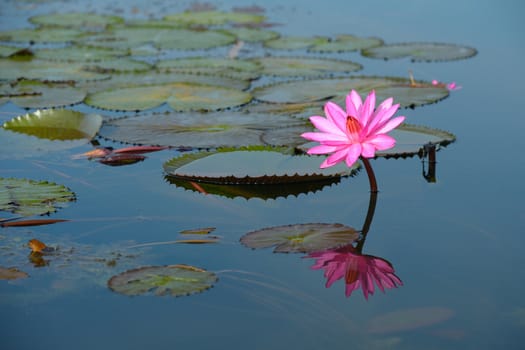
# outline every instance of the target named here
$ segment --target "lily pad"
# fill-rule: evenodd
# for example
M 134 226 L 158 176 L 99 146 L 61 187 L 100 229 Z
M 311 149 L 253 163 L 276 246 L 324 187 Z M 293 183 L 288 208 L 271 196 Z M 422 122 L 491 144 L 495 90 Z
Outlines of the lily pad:
M 40 28 L 36 29 L 20 29 L 8 31 L 0 31 L 0 41 L 31 43 L 55 43 L 70 42 L 85 34 L 81 31 L 76 29 L 60 28 Z
M 4 211 L 23 216 L 42 215 L 55 212 L 59 209 L 65 207 L 68 203 L 76 200 L 75 194 L 66 187 L 52 182 L 23 179 L 9 178 L 0 178 L 0 211 Z
M 171 72 L 175 72 L 197 74 L 203 74 L 225 76 L 245 80 L 252 80 L 258 78 L 260 75 L 261 66 L 253 61 L 235 59 L 206 57 L 189 57 L 185 58 L 181 58 L 161 61 L 157 63 L 156 68 L 163 70 L 167 70 Z
M 349 61 L 330 59 L 316 58 L 294 57 L 264 57 L 254 59 L 254 61 L 262 66 L 262 73 L 267 75 L 290 76 L 313 77 L 318 77 L 341 73 L 355 72 L 363 68 L 360 64 Z
M 477 54 L 477 50 L 470 47 L 460 45 L 441 43 L 425 43 L 418 42 L 414 43 L 410 43 L 390 44 L 362 50 L 362 55 L 370 58 L 391 59 L 410 57 L 412 61 L 446 61 L 464 59 L 471 57 Z
M 0 105 L 8 101 L 10 101 L 23 108 L 46 108 L 61 107 L 77 103 L 82 102 L 86 95 L 84 90 L 71 86 L 70 84 L 45 82 L 30 80 L 18 80 L 17 82 L 0 84 Z
M 306 224 L 299 224 L 270 227 L 255 231 L 250 232 L 241 237 L 240 242 L 247 247 L 254 249 L 274 247 L 274 253 L 308 253 L 333 248 L 344 245 L 350 244 L 359 238 L 359 232 L 351 227 L 340 224 L 316 223 L 310 223 Z
M 328 37 L 305 37 L 287 36 L 283 36 L 276 39 L 267 41 L 264 44 L 264 46 L 269 48 L 276 49 L 289 50 L 306 49 L 318 45 L 322 45 L 330 42 Z
M 266 16 L 255 14 L 236 12 L 205 11 L 204 11 L 185 11 L 185 12 L 167 15 L 163 18 L 164 20 L 174 22 L 178 24 L 189 26 L 205 26 L 220 25 L 228 23 L 258 23 L 264 21 L 265 17 Z
M 113 59 L 120 56 L 124 56 L 128 55 L 128 51 L 109 48 L 97 47 L 93 47 L 73 45 L 74 46 L 70 46 L 59 48 L 53 48 L 39 49 L 34 51 L 35 58 L 54 61 L 81 62 L 89 62 Z
M 308 51 L 315 52 L 339 52 L 354 51 L 379 46 L 383 44 L 383 40 L 378 38 L 372 37 L 359 37 L 352 35 L 346 34 L 338 35 L 335 39 L 328 42 L 318 43 L 308 48 Z
M 44 26 L 78 28 L 95 29 L 99 28 L 102 29 L 110 25 L 124 23 L 124 19 L 118 16 L 104 15 L 90 13 L 78 12 L 76 13 L 59 13 L 39 15 L 29 18 L 29 21 L 34 24 Z
M 42 60 L 21 61 L 8 59 L 0 59 L 0 80 L 5 80 L 12 81 L 24 78 L 30 80 L 57 81 L 61 82 L 68 81 L 78 81 L 99 80 L 108 79 L 110 75 L 86 71 L 82 63 L 67 63 Z
M 219 110 L 244 104 L 249 102 L 252 98 L 250 94 L 245 92 L 229 88 L 205 85 L 186 83 L 173 83 L 171 84 L 140 86 L 102 91 L 91 94 L 85 99 L 85 103 L 92 106 L 104 109 L 128 111 L 132 111 L 143 110 L 156 107 L 167 102 L 174 110 L 181 111 L 188 111 L 192 110 L 207 111 Z
M 7 58 L 14 54 L 15 54 L 21 50 L 21 48 L 19 47 L 10 46 L 0 45 L 0 57 L 3 58 Z
M 210 288 L 217 282 L 218 278 L 214 273 L 195 267 L 187 265 L 169 265 L 165 266 L 149 266 L 128 270 L 118 275 L 113 276 L 108 281 L 108 286 L 112 291 L 129 296 L 146 295 L 150 295 L 163 296 L 167 295 L 174 296 L 184 296 L 202 292 Z
M 260 29 L 248 28 L 239 27 L 237 28 L 228 29 L 228 32 L 236 36 L 238 40 L 249 42 L 262 42 L 279 38 L 280 34 L 278 32 Z
M 185 30 L 179 29 L 168 37 L 164 36 L 162 39 L 155 42 L 155 46 L 160 49 L 167 50 L 165 49 L 187 50 L 208 49 L 216 47 L 228 45 L 233 43 L 237 40 L 235 36 L 225 31 L 216 30 L 196 31 Z
M 435 86 L 428 82 L 418 82 L 412 85 L 409 79 L 390 77 L 380 77 L 358 76 L 356 77 L 319 79 L 303 81 L 293 81 L 274 84 L 255 88 L 252 93 L 255 98 L 261 101 L 272 103 L 311 103 L 316 102 L 320 105 L 324 104 L 328 99 L 343 106 L 345 97 L 352 88 L 364 95 L 375 88 L 378 101 L 394 96 L 397 103 L 404 107 L 413 107 L 436 102 L 449 96 L 449 91 L 444 86 Z
M 33 113 L 22 115 L 4 123 L 2 128 L 12 131 L 51 140 L 68 140 L 83 139 L 90 140 L 96 135 L 102 123 L 102 117 L 99 115 L 88 115 L 81 112 L 63 109 L 51 109 L 47 110 L 39 110 Z
M 216 184 L 280 184 L 312 182 L 352 175 L 356 173 L 359 166 L 357 164 L 351 168 L 341 165 L 323 169 L 319 168 L 319 157 L 314 156 L 286 154 L 288 148 L 254 147 L 256 146 L 242 149 L 222 148 L 215 151 L 207 151 L 185 154 L 167 161 L 163 166 L 166 173 L 177 179 Z
M 25 272 L 21 271 L 18 269 L 13 267 L 9 268 L 1 267 L 0 265 L 0 280 L 12 280 L 26 278 L 30 276 Z
M 114 58 L 116 59 L 105 60 L 98 62 L 93 62 L 85 63 L 84 68 L 86 70 L 104 74 L 108 74 L 130 72 L 142 72 L 147 71 L 152 69 L 152 65 L 145 62 L 127 58 Z
M 302 132 L 311 131 L 311 124 L 293 117 L 224 111 L 218 112 L 199 113 L 199 112 L 149 114 L 112 120 L 105 123 L 99 133 L 102 137 L 126 143 L 160 145 L 187 148 L 209 148 L 229 146 L 233 147 L 268 144 L 275 145 L 299 145 L 305 142 L 299 136 Z M 291 127 L 298 127 L 278 138 L 275 132 L 289 129 Z M 263 140 L 271 138 L 271 143 Z

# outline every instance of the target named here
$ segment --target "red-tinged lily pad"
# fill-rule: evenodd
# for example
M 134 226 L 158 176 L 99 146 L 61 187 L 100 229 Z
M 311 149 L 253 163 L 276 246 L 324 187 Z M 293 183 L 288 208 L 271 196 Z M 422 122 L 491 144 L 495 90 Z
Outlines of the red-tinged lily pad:
M 19 227 L 34 226 L 47 225 L 56 223 L 61 222 L 65 222 L 69 220 L 59 219 L 34 219 L 32 220 L 26 220 L 12 221 L 2 222 L 1 221 L 0 226 L 5 227 Z
M 187 265 L 169 265 L 165 266 L 147 266 L 126 271 L 109 279 L 108 286 L 112 291 L 129 296 L 146 295 L 150 295 L 163 296 L 167 295 L 174 296 L 184 296 L 202 292 L 210 288 L 217 282 L 218 278 L 214 273 L 195 267 Z
M 38 138 L 52 140 L 75 140 L 80 139 L 91 140 L 97 133 L 102 123 L 102 117 L 99 115 L 82 113 L 77 111 L 62 109 L 49 109 L 47 110 L 39 110 L 35 112 L 17 117 L 4 123 L 2 127 L 7 130 L 28 135 L 34 136 Z
M 26 278 L 30 276 L 25 272 L 13 267 L 9 268 L 1 267 L 0 265 L 0 280 L 12 280 Z
M 452 44 L 442 43 L 425 43 L 417 42 L 415 43 L 409 43 L 391 44 L 365 49 L 361 51 L 362 55 L 366 57 L 384 59 L 395 59 L 399 58 L 410 57 L 412 61 L 444 61 L 464 59 L 471 57 L 477 54 L 477 50 L 470 47 Z
M 0 178 L 0 211 L 6 211 L 23 216 L 27 216 L 48 214 L 56 211 L 60 208 L 65 207 L 68 203 L 76 200 L 76 195 L 66 187 L 58 184 L 45 181 L 39 181 L 23 179 L 7 178 Z
M 454 315 L 454 311 L 448 308 L 440 307 L 422 307 L 418 308 L 395 311 L 378 316 L 369 321 L 367 325 L 367 330 L 369 333 L 378 334 L 394 333 L 412 330 L 437 324 L 445 321 L 449 319 Z
M 360 166 L 356 165 L 351 168 L 341 164 L 325 169 L 319 169 L 320 158 L 316 156 L 286 154 L 288 148 L 257 147 L 253 146 L 242 149 L 228 148 L 220 148 L 214 151 L 210 151 L 194 153 L 188 153 L 170 160 L 163 165 L 165 172 L 172 177 L 182 180 L 204 183 L 228 185 L 253 184 L 258 185 L 269 184 L 273 185 L 322 181 L 332 178 L 338 178 L 355 174 Z
M 146 157 L 140 154 L 127 153 L 117 154 L 112 153 L 99 160 L 100 163 L 111 166 L 121 166 L 134 164 L 142 161 L 146 159 Z
M 189 229 L 188 229 L 180 231 L 180 234 L 185 234 L 183 235 L 192 234 L 205 235 L 210 233 L 214 231 L 217 228 L 213 227 L 203 227 L 205 228 Z
M 305 253 L 338 247 L 339 246 L 350 244 L 359 238 L 359 233 L 354 228 L 340 224 L 316 223 L 309 223 L 307 224 L 299 224 L 270 227 L 247 233 L 239 239 L 243 245 L 253 249 L 275 247 L 274 253 Z

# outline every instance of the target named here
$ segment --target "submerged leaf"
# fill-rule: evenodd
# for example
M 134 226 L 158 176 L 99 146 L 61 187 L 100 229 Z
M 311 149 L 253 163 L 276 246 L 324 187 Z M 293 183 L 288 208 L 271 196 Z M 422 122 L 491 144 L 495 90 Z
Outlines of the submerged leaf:
M 340 246 L 350 244 L 359 238 L 359 234 L 354 228 L 340 224 L 313 223 L 307 224 L 300 224 L 279 226 L 266 228 L 248 233 L 241 237 L 240 241 L 244 245 L 253 249 L 275 247 L 274 253 L 306 253 L 328 249 Z
M 108 280 L 108 287 L 115 292 L 129 296 L 148 295 L 165 296 L 163 295 L 180 296 L 189 295 L 205 291 L 213 286 L 218 280 L 215 274 L 196 267 L 185 265 L 168 265 L 166 266 L 148 266 L 129 270 L 114 276 Z
M 24 179 L 6 178 L 0 178 L 0 210 L 17 214 L 23 216 L 42 215 L 57 211 L 60 208 L 64 207 L 70 202 L 76 200 L 75 194 L 66 187 L 58 184 L 45 181 L 37 181 Z
M 369 321 L 367 325 L 367 332 L 375 334 L 380 334 L 412 330 L 443 322 L 451 318 L 454 313 L 452 309 L 441 307 L 423 307 L 421 308 L 416 308 L 391 312 L 376 317 Z
M 55 223 L 68 221 L 69 220 L 59 219 L 36 219 L 32 220 L 10 221 L 0 223 L 0 226 L 5 227 L 17 227 L 36 226 L 53 224 Z
M 21 271 L 18 269 L 13 267 L 9 268 L 1 267 L 0 265 L 0 280 L 12 280 L 26 278 L 30 276 L 25 272 Z

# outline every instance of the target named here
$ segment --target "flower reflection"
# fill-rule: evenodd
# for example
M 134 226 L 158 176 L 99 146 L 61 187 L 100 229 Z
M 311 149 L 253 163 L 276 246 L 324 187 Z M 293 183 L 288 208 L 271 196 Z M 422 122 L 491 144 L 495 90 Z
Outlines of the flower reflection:
M 368 301 L 368 295 L 374 293 L 375 289 L 375 285 L 382 291 L 402 285 L 402 281 L 395 275 L 393 265 L 386 260 L 375 256 L 361 254 L 359 250 L 350 244 L 345 246 L 333 249 L 310 253 L 305 257 L 316 259 L 316 263 L 310 268 L 318 270 L 323 269 L 324 275 L 327 279 L 326 286 L 328 288 L 336 281 L 344 277 L 346 287 L 344 292 L 348 298 L 354 290 L 361 288 L 365 297 Z

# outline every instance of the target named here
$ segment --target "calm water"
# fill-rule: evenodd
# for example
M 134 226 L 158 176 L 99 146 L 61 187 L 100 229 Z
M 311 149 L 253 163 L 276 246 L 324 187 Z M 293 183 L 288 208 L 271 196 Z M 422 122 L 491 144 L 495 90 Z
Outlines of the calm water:
M 1 160 L 0 176 L 43 179 L 64 184 L 75 192 L 79 200 L 52 216 L 72 221 L 49 226 L 1 229 L 4 242 L 19 242 L 7 262 L 29 273 L 32 278 L 10 282 L 0 281 L 0 348 L 5 349 L 88 349 L 93 348 L 226 349 L 230 348 L 275 349 L 301 348 L 306 349 L 521 349 L 525 340 L 525 279 L 523 181 L 525 174 L 523 93 L 524 24 L 521 18 L 525 6 L 520 1 L 406 1 L 402 2 L 380 1 L 287 1 L 285 5 L 266 0 L 263 5 L 271 21 L 284 24 L 275 29 L 289 35 L 329 35 L 341 33 L 382 37 L 386 42 L 429 41 L 463 44 L 477 48 L 479 55 L 467 60 L 432 63 L 412 63 L 407 60 L 384 61 L 367 59 L 351 52 L 347 58 L 364 64 L 363 74 L 406 76 L 410 68 L 419 80 L 457 81 L 463 88 L 438 104 L 401 111 L 413 123 L 451 131 L 458 141 L 437 153 L 437 183 L 427 183 L 422 176 L 422 164 L 419 158 L 372 161 L 380 187 L 377 209 L 363 252 L 389 260 L 405 285 L 382 293 L 378 291 L 366 301 L 359 290 L 346 299 L 342 280 L 327 289 L 322 272 L 309 269 L 313 261 L 294 254 L 272 254 L 271 249 L 251 250 L 239 245 L 239 238 L 247 232 L 270 226 L 314 222 L 342 223 L 355 227 L 362 226 L 370 197 L 365 172 L 316 193 L 272 200 L 228 198 L 183 190 L 163 181 L 162 163 L 176 155 L 175 150 L 150 154 L 145 162 L 125 167 L 109 167 L 93 162 L 71 160 L 69 156 L 90 150 L 88 145 L 68 151 L 20 160 Z M 188 297 L 127 297 L 111 292 L 105 284 L 108 277 L 138 265 L 191 264 L 217 273 L 220 281 L 209 291 Z M 121 251 L 135 256 L 123 259 L 112 268 L 75 261 L 64 267 L 33 268 L 25 256 L 24 242 L 33 237 L 74 247 L 86 255 Z M 27 16 L 56 9 L 76 10 L 76 2 L 18 3 L 2 0 L 0 29 L 25 26 Z M 212 226 L 222 242 L 214 245 L 163 245 L 146 248 L 125 249 L 132 243 L 173 241 L 181 230 Z M 131 5 L 122 6 L 80 2 L 83 9 L 105 13 L 122 7 L 124 16 L 132 16 Z M 140 14 L 160 15 L 165 3 L 146 5 L 135 1 Z M 0 121 L 25 112 L 12 104 L 0 106 Z M 227 0 L 218 3 L 220 9 L 253 4 Z M 168 12 L 183 10 L 190 2 L 177 2 Z

